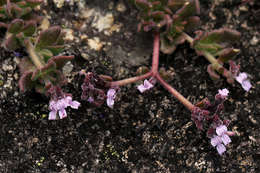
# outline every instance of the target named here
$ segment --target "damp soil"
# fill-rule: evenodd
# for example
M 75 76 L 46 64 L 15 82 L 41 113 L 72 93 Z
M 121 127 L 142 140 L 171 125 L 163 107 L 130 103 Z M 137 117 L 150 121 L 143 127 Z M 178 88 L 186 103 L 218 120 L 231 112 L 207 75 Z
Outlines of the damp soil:
M 79 13 L 80 7 L 79 2 L 71 3 L 65 2 L 62 8 L 57 8 L 54 2 L 50 0 L 41 8 L 48 14 L 51 25 L 59 25 L 73 30 L 73 41 L 69 41 L 64 53 L 75 55 L 75 60 L 69 65 L 74 68 L 68 75 L 69 83 L 64 89 L 67 93 L 72 93 L 75 100 L 81 101 L 81 107 L 77 110 L 68 109 L 68 118 L 57 121 L 48 121 L 48 98 L 31 91 L 20 93 L 18 87 L 19 73 L 17 65 L 21 57 L 17 57 L 11 52 L 0 49 L 0 168 L 0 173 L 12 173 L 16 172 L 31 173 L 43 172 L 54 173 L 59 172 L 92 173 L 119 173 L 123 172 L 140 173 L 205 172 L 209 173 L 220 172 L 246 172 L 254 173 L 259 172 L 260 159 L 260 132 L 259 128 L 260 118 L 260 45 L 258 41 L 260 37 L 260 5 L 257 1 L 243 5 L 239 0 L 217 0 L 213 1 L 201 0 L 201 13 L 202 25 L 200 29 L 207 30 L 217 29 L 223 26 L 237 30 L 242 33 L 241 40 L 233 46 L 242 50 L 235 60 L 240 63 L 241 69 L 250 75 L 253 87 L 247 94 L 238 84 L 231 86 L 223 78 L 217 82 L 211 80 L 206 70 L 208 63 L 203 57 L 198 57 L 188 44 L 180 45 L 172 55 L 160 55 L 160 66 L 173 71 L 173 79 L 169 83 L 194 104 L 205 97 L 213 97 L 219 88 L 226 88 L 230 90 L 230 97 L 225 103 L 225 111 L 220 117 L 231 120 L 230 129 L 236 132 L 237 136 L 232 137 L 232 143 L 227 147 L 227 151 L 222 157 L 214 150 L 204 132 L 198 131 L 192 121 L 190 112 L 165 90 L 162 86 L 158 85 L 146 93 L 140 94 L 136 88 L 136 83 L 120 88 L 113 110 L 104 105 L 98 109 L 85 102 L 80 100 L 80 79 L 77 73 L 82 69 L 112 76 L 114 80 L 134 76 L 138 66 L 151 66 L 152 46 L 152 38 L 151 33 L 137 33 L 137 10 L 126 1 L 118 0 L 110 1 L 98 0 L 85 2 L 84 8 L 99 10 L 101 14 L 112 13 L 115 24 L 121 24 L 120 30 L 108 35 L 91 26 L 96 17 L 85 18 Z M 98 51 L 90 48 L 87 39 L 97 37 L 104 42 L 103 47 Z M 118 8 L 118 4 L 124 4 L 124 10 Z M 1 39 L 4 31 L 0 30 Z

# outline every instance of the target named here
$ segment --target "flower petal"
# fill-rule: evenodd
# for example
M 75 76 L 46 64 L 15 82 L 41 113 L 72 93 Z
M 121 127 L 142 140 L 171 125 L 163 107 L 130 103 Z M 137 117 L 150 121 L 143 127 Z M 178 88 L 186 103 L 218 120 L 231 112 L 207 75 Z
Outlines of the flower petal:
M 242 82 L 242 86 L 244 90 L 248 92 L 252 86 L 249 80 L 245 80 Z
M 221 90 L 218 90 L 218 92 L 221 96 L 225 98 L 226 97 L 228 96 L 229 91 L 225 88 Z
M 218 153 L 221 155 L 226 151 L 226 147 L 222 144 L 218 144 L 216 148 L 217 148 Z
M 250 82 L 247 78 L 248 78 L 247 74 L 244 72 L 242 73 L 241 73 L 237 76 L 235 77 L 236 81 L 240 83 L 242 86 L 244 90 L 248 92 L 252 86 Z
M 224 144 L 225 145 L 229 144 L 231 141 L 230 137 L 226 134 L 223 134 L 221 138 L 221 139 Z
M 148 80 L 144 80 L 144 84 L 138 85 L 137 88 L 141 93 L 145 92 L 147 90 L 151 89 L 153 87 L 153 83 L 152 85 Z
M 226 131 L 227 133 L 227 127 L 225 125 L 221 125 L 216 128 L 216 132 L 218 136 L 222 136 L 222 133 L 223 135 Z
M 60 119 L 62 119 L 68 116 L 67 115 L 67 114 L 65 109 L 61 109 L 60 111 L 59 109 L 59 115 Z
M 107 101 L 107 105 L 111 108 L 113 108 L 114 103 L 114 99 L 109 99 L 109 98 L 105 101 Z
M 216 137 L 211 138 L 211 145 L 214 147 L 222 143 L 222 141 L 220 137 L 218 136 L 214 136 Z
M 153 87 L 153 83 L 152 85 L 148 80 L 144 80 L 144 87 L 148 89 L 152 88 Z
M 49 115 L 48 119 L 51 120 L 56 120 L 56 117 L 57 111 L 53 110 L 54 111 L 49 112 Z
M 80 102 L 76 101 L 72 101 L 69 103 L 71 108 L 76 109 L 78 109 L 79 105 L 80 107 Z

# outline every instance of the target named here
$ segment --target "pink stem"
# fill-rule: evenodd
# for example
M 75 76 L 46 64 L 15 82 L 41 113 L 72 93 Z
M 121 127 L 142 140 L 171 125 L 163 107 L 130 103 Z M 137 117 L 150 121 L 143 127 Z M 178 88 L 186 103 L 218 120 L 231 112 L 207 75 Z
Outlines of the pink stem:
M 157 74 L 158 74 L 159 59 L 159 55 L 160 41 L 160 35 L 159 33 L 155 33 L 154 36 L 154 40 L 153 53 L 152 66 L 152 70 L 151 70 L 154 76 Z
M 166 89 L 176 98 L 187 108 L 191 111 L 193 110 L 195 106 L 182 95 L 176 90 L 172 87 L 165 81 L 163 80 L 159 74 L 158 74 L 155 76 L 158 81 L 162 84 L 165 89 Z
M 143 75 L 139 76 L 137 76 L 121 80 L 112 82 L 109 83 L 110 87 L 117 86 L 121 86 L 132 83 L 137 82 L 137 81 L 145 79 L 151 76 L 152 76 L 152 72 L 149 72 Z

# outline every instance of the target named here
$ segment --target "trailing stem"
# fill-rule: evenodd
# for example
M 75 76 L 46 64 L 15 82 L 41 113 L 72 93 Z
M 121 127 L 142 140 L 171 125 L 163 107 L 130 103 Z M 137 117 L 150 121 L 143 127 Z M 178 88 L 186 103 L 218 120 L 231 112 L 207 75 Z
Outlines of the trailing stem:
M 109 84 L 110 87 L 117 86 L 121 86 L 142 80 L 147 79 L 145 78 L 153 77 L 158 80 L 159 83 L 166 89 L 177 99 L 188 109 L 191 111 L 193 110 L 195 106 L 183 96 L 176 90 L 165 81 L 163 80 L 158 71 L 159 62 L 159 58 L 160 40 L 160 34 L 155 32 L 154 37 L 153 53 L 152 66 L 150 72 L 143 74 L 145 75 L 137 76 L 133 77 L 117 81 L 111 82 Z

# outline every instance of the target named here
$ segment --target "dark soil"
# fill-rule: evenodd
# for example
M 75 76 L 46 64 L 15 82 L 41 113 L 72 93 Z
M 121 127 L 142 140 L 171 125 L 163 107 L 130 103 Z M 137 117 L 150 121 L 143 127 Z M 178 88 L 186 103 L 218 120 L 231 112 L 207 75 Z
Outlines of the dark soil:
M 260 172 L 260 152 L 259 148 L 260 140 L 259 130 L 260 114 L 260 44 L 254 42 L 253 38 L 260 39 L 259 3 L 241 5 L 240 0 L 201 0 L 201 6 L 202 30 L 208 30 L 217 29 L 223 26 L 237 30 L 242 33 L 242 39 L 234 46 L 242 50 L 235 60 L 241 63 L 241 70 L 250 74 L 253 87 L 247 94 L 238 84 L 231 86 L 223 79 L 217 82 L 212 81 L 206 71 L 208 63 L 203 57 L 198 57 L 188 44 L 183 44 L 171 55 L 161 55 L 160 66 L 174 71 L 174 79 L 169 83 L 193 103 L 207 97 L 213 97 L 220 88 L 228 88 L 231 94 L 225 105 L 225 111 L 221 118 L 231 120 L 230 130 L 234 131 L 239 135 L 232 138 L 232 142 L 223 156 L 219 156 L 217 152 L 211 145 L 204 132 L 199 132 L 191 120 L 189 111 L 162 87 L 158 85 L 150 91 L 144 94 L 140 94 L 134 85 L 122 87 L 113 110 L 104 105 L 99 108 L 94 108 L 87 103 L 80 100 L 80 82 L 77 73 L 80 69 L 93 70 L 100 74 L 110 75 L 116 80 L 134 76 L 137 68 L 141 66 L 147 66 L 151 65 L 152 47 L 152 38 L 150 33 L 137 33 L 137 10 L 126 1 L 119 0 L 109 1 L 99 0 L 87 1 L 85 6 L 89 9 L 100 9 L 102 14 L 110 12 L 114 15 L 114 23 L 122 25 L 119 32 L 114 32 L 109 36 L 91 26 L 95 18 L 83 18 L 79 13 L 78 3 L 70 4 L 66 3 L 62 8 L 57 8 L 51 0 L 42 7 L 50 17 L 51 25 L 58 24 L 74 30 L 74 41 L 69 42 L 66 53 L 75 55 L 75 61 L 72 62 L 73 70 L 68 76 L 70 82 L 64 90 L 73 94 L 75 100 L 81 101 L 82 105 L 78 110 L 68 109 L 68 118 L 58 121 L 48 121 L 48 99 L 32 91 L 23 94 L 19 92 L 18 83 L 19 76 L 17 64 L 19 59 L 11 52 L 0 49 L 0 172 L 4 173 L 71 172 L 119 173 L 124 172 L 139 173 L 198 172 L 227 172 L 231 173 L 246 172 L 255 173 Z M 89 48 L 86 39 L 81 39 L 84 34 L 89 38 L 98 37 L 103 41 L 112 43 L 104 45 L 102 50 L 96 51 Z M 123 12 L 116 10 L 117 5 L 122 3 L 127 9 Z M 0 35 L 4 36 L 2 30 Z

